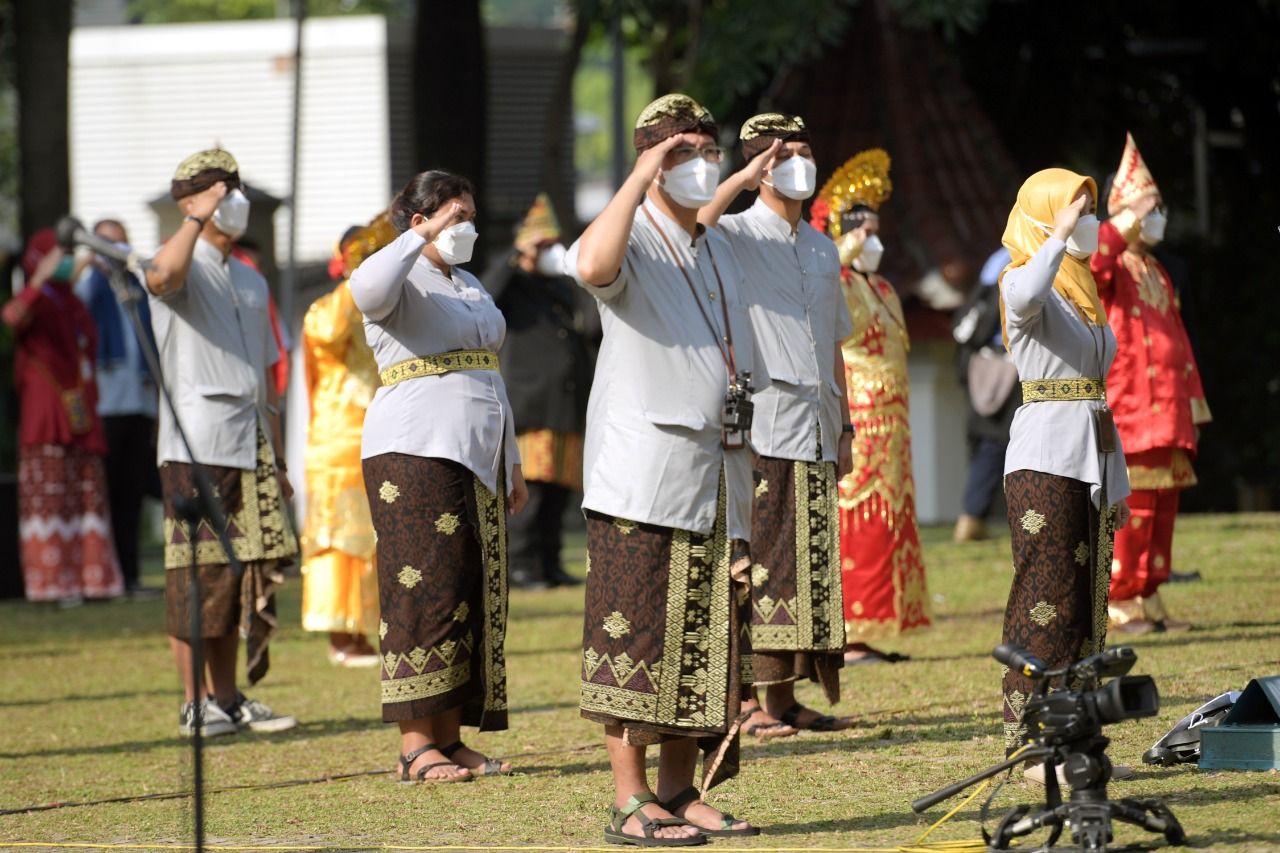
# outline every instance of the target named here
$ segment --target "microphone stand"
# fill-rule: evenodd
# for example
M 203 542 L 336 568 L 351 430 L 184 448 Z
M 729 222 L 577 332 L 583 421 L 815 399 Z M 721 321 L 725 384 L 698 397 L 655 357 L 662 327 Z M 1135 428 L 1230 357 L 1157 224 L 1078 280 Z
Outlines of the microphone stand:
M 213 489 L 207 470 L 197 462 L 175 406 L 159 362 L 159 354 L 143 326 L 137 303 L 147 293 L 128 287 L 125 262 L 107 257 L 110 270 L 109 281 L 115 296 L 128 315 L 145 361 L 172 419 L 176 433 L 191 462 L 191 472 L 196 491 L 196 496 L 173 495 L 174 509 L 185 525 L 191 554 L 189 567 L 187 601 L 192 694 L 194 698 L 192 744 L 194 853 L 204 853 L 203 756 L 204 652 L 201 632 L 201 600 L 196 538 L 200 520 L 208 521 L 228 559 L 231 571 L 238 577 L 243 576 L 244 566 L 236 556 L 227 533 L 227 521 L 219 498 Z

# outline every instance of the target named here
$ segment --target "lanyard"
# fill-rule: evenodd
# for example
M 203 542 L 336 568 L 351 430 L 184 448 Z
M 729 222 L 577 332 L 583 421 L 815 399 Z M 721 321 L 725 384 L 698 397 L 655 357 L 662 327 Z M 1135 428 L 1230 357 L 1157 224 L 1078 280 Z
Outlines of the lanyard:
M 661 238 L 670 256 L 684 278 L 704 320 L 710 329 L 732 381 L 737 377 L 736 358 L 724 286 L 708 240 L 706 244 L 706 249 L 712 264 L 719 292 L 725 331 L 723 341 L 711 318 L 699 297 L 697 288 L 666 233 L 653 216 L 646 206 L 642 206 L 643 211 Z

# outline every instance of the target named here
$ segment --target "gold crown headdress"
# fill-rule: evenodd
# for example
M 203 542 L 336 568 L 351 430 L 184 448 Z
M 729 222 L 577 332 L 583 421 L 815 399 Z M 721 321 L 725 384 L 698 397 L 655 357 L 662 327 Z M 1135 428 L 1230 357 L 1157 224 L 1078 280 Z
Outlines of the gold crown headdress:
M 892 194 L 892 182 L 889 176 L 891 160 L 887 152 L 879 148 L 873 148 L 859 153 L 844 163 L 821 188 L 818 198 L 826 202 L 828 209 L 828 232 L 833 239 L 840 237 L 842 232 L 842 215 L 855 205 L 864 205 L 876 211 Z
M 392 223 L 390 211 L 383 211 L 369 223 L 358 231 L 347 243 L 343 252 L 348 268 L 353 270 L 371 255 L 395 240 L 399 235 Z
M 1108 214 L 1114 215 L 1145 196 L 1159 194 L 1159 190 L 1131 134 L 1127 132 L 1125 146 L 1119 167 L 1113 179 L 1107 202 Z
M 561 230 L 550 199 L 546 193 L 539 193 L 530 209 L 516 231 L 514 245 L 518 247 L 531 246 L 547 240 L 558 240 L 561 236 Z

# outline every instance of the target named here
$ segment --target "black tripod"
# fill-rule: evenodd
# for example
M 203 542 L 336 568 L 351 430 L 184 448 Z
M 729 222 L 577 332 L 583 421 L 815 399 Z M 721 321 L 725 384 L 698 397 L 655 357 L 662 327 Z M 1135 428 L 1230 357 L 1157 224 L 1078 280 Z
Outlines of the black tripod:
M 1178 820 L 1162 801 L 1155 798 L 1108 800 L 1107 785 L 1111 778 L 1112 764 L 1104 751 L 1110 740 L 1100 735 L 1081 745 L 1030 748 L 1007 760 L 913 802 L 912 810 L 919 813 L 973 785 L 1006 771 L 1025 761 L 1043 758 L 1046 794 L 1044 807 L 1033 812 L 1030 804 L 1019 804 L 1001 819 L 994 834 L 989 836 L 984 829 L 984 838 L 991 849 L 1002 850 L 1010 848 L 1013 839 L 1044 828 L 1051 831 L 1042 849 L 1053 847 L 1068 824 L 1077 850 L 1101 853 L 1112 839 L 1111 820 L 1123 821 L 1163 835 L 1168 843 L 1179 846 L 1185 842 L 1185 834 Z M 1069 800 L 1063 801 L 1057 772 L 1061 766 L 1070 790 Z
M 1112 839 L 1112 820 L 1123 821 L 1163 835 L 1170 844 L 1179 845 L 1186 839 L 1183 829 L 1168 807 L 1158 799 L 1127 799 L 1112 801 L 1107 798 L 1107 785 L 1112 777 L 1112 764 L 1105 752 L 1110 740 L 1101 734 L 1103 725 L 1158 713 L 1158 693 L 1150 676 L 1126 676 L 1137 657 L 1128 647 L 1116 647 L 1061 668 L 1051 669 L 1022 648 L 1001 645 L 992 653 L 999 661 L 1036 682 L 1023 707 L 1020 721 L 1036 734 L 1034 741 L 1001 763 L 912 802 L 912 810 L 919 813 L 973 785 L 1030 760 L 1044 759 L 1045 805 L 1033 812 L 1028 804 L 1017 805 L 1002 818 L 993 837 L 983 830 L 984 839 L 991 849 L 1008 850 L 1013 839 L 1046 827 L 1051 831 L 1041 850 L 1050 848 L 1058 841 L 1065 826 L 1070 826 L 1075 850 L 1103 853 Z M 1059 767 L 1071 791 L 1064 803 L 1058 778 Z M 1052 680 L 1059 679 L 1063 688 L 1050 693 Z M 1113 678 L 1104 686 L 1098 686 L 1103 677 Z M 994 792 L 982 809 L 984 818 Z M 1081 684 L 1082 690 L 1070 689 L 1072 684 Z
M 245 568 L 236 556 L 227 533 L 227 523 L 221 502 L 211 484 L 207 471 L 196 460 L 160 367 L 158 354 L 144 330 L 137 302 L 147 297 L 143 291 L 129 286 L 124 261 L 107 258 L 110 269 L 109 281 L 116 298 L 126 310 L 144 358 L 173 421 L 175 431 L 191 462 L 191 470 L 196 492 L 196 496 L 174 496 L 174 510 L 184 522 L 191 551 L 188 580 L 189 639 L 192 694 L 194 698 L 192 729 L 193 821 L 193 845 L 196 853 L 203 853 L 204 837 L 203 772 L 204 676 L 203 639 L 201 635 L 201 601 L 197 555 L 197 538 L 200 522 L 205 519 L 214 531 L 236 577 L 241 577 Z

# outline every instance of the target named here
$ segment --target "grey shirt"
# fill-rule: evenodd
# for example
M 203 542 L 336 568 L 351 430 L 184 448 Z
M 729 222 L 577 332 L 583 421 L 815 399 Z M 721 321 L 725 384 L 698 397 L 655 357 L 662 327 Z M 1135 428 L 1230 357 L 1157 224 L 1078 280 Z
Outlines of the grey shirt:
M 601 288 L 584 283 L 578 273 L 579 242 L 568 249 L 564 269 L 599 300 L 604 335 L 588 407 L 584 462 L 584 508 L 629 520 L 709 534 L 715 526 L 717 494 L 722 470 L 727 487 L 729 536 L 749 540 L 752 490 L 751 466 L 748 449 L 724 450 L 721 445 L 722 412 L 729 374 L 718 341 L 726 333 L 716 274 L 723 283 L 738 370 L 751 371 L 756 388 L 767 386 L 768 376 L 755 356 L 754 337 L 746 306 L 741 297 L 742 272 L 727 241 L 715 230 L 703 231 L 692 243 L 688 233 L 647 199 L 636 214 L 620 273 L 614 282 Z M 695 286 L 691 288 L 644 209 L 648 210 L 667 237 Z
M 1053 289 L 1053 280 L 1065 253 L 1065 243 L 1050 237 L 1026 264 L 1007 273 L 1002 286 L 1010 352 L 1021 379 L 1105 378 L 1116 354 L 1116 340 L 1110 327 L 1092 325 L 1075 305 Z M 1130 487 L 1118 432 L 1115 436 L 1116 453 L 1104 453 L 1100 450 L 1094 411 L 1107 407 L 1105 400 L 1025 402 L 1015 413 L 1005 460 L 1005 474 L 1020 470 L 1030 470 L 1072 478 L 1091 484 L 1094 503 L 1098 505 L 1101 487 L 1105 477 L 1108 504 L 1114 505 L 1129 495 Z
M 363 262 L 349 279 L 353 300 L 364 315 L 364 331 L 380 371 L 402 361 L 464 348 L 498 351 L 507 331 L 503 316 L 476 277 L 455 267 L 447 275 L 420 254 L 427 241 L 410 229 Z M 499 468 L 505 464 L 507 491 L 511 488 L 512 467 L 519 462 L 510 407 L 501 373 L 477 369 L 416 378 L 378 389 L 366 413 L 362 442 L 362 459 L 390 452 L 455 461 L 467 467 L 491 491 L 496 491 Z
M 261 411 L 266 402 L 265 370 L 279 359 L 269 321 L 267 283 L 260 274 L 236 259 L 225 259 L 220 251 L 202 238 L 197 240 L 187 278 L 179 289 L 163 297 L 150 296 L 152 323 L 163 370 L 186 433 L 199 463 L 250 470 L 256 467 L 257 433 Z M 181 443 L 167 406 L 160 406 L 157 462 L 192 462 Z
M 839 438 L 847 406 L 834 374 L 837 346 L 854 332 L 840 286 L 839 258 L 833 241 L 802 220 L 793 235 L 790 223 L 759 199 L 743 213 L 722 216 L 718 226 L 733 248 L 745 275 L 743 289 L 759 348 L 772 384 L 756 395 L 751 440 L 756 451 L 764 456 L 801 461 L 815 461 L 819 435 L 821 461 L 837 461 Z

